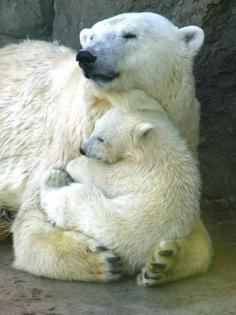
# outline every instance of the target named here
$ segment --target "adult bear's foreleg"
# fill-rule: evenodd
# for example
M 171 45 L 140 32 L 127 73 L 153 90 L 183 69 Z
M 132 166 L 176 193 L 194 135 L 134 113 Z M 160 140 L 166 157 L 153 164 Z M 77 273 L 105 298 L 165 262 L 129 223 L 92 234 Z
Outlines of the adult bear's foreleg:
M 62 230 L 57 228 L 46 222 L 45 218 L 39 206 L 38 198 L 38 194 L 32 194 L 31 198 L 25 201 L 20 210 L 14 222 L 12 229 L 13 233 L 15 256 L 14 264 L 15 268 L 29 272 L 35 275 L 64 280 L 99 281 L 103 282 L 112 281 L 120 278 L 121 274 L 120 270 L 117 266 L 116 261 L 120 257 L 117 257 L 109 250 L 96 241 L 87 237 L 79 232 Z

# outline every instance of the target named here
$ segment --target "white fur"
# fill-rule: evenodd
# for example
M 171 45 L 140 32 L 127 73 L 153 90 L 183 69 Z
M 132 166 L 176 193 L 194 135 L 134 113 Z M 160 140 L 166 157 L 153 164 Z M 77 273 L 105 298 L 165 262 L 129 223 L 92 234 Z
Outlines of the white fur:
M 80 182 L 61 188 L 53 188 L 43 184 L 41 195 L 41 203 L 49 218 L 61 228 L 80 229 L 88 235 L 104 242 L 106 246 L 113 249 L 125 260 L 127 269 L 133 272 L 141 269 L 147 259 L 161 240 L 174 240 L 186 237 L 201 224 L 199 213 L 199 189 L 200 185 L 199 174 L 195 159 L 190 153 L 185 142 L 180 136 L 178 130 L 170 122 L 165 112 L 156 104 L 156 110 L 151 112 L 132 112 L 120 110 L 116 108 L 109 110 L 96 124 L 95 129 L 83 147 L 87 155 L 92 157 L 92 159 L 82 157 L 69 163 L 67 169 L 72 177 Z M 211 246 L 206 232 L 201 232 L 202 237 L 205 241 L 205 254 L 195 261 L 191 267 L 191 273 L 187 274 L 182 260 L 182 270 L 174 273 L 176 279 L 205 270 L 211 259 Z M 192 247 L 188 252 L 189 257 L 199 242 L 193 242 Z M 137 105 L 137 99 L 135 91 L 130 99 Z M 171 281 L 167 277 L 164 281 Z
M 195 97 L 194 79 L 192 73 L 192 66 L 194 57 L 202 45 L 204 38 L 204 31 L 198 27 L 192 26 L 179 29 L 164 17 L 153 13 L 145 12 L 147 13 L 133 13 L 123 14 L 97 23 L 90 29 L 81 32 L 82 42 L 83 48 L 92 52 L 97 56 L 97 66 L 108 71 L 119 73 L 119 79 L 113 81 L 109 84 L 103 84 L 100 82 L 95 82 L 92 86 L 94 93 L 101 97 L 107 97 L 107 92 L 114 92 L 135 89 L 141 89 L 160 102 L 160 103 L 167 111 L 172 121 L 176 124 L 183 134 L 186 139 L 191 150 L 196 152 L 196 148 L 198 143 L 199 123 L 199 104 Z M 130 33 L 136 34 L 138 38 L 126 40 L 122 37 L 124 33 Z
M 142 90 L 160 102 L 167 112 L 172 122 L 180 129 L 192 151 L 196 151 L 198 139 L 199 104 L 195 97 L 194 79 L 192 73 L 193 56 L 179 34 L 179 30 L 163 17 L 149 13 L 123 15 L 101 22 L 91 30 L 95 33 L 90 38 L 107 39 L 99 41 L 104 60 L 118 67 L 120 75 L 115 81 L 107 85 L 99 85 L 84 78 L 75 60 L 75 52 L 58 44 L 35 41 L 27 41 L 0 49 L 0 140 L 1 144 L 0 159 L 0 201 L 20 211 L 13 226 L 15 257 L 15 267 L 39 275 L 61 279 L 106 280 L 108 274 L 102 253 L 94 253 L 88 249 L 92 245 L 87 240 L 81 241 L 82 235 L 74 232 L 67 233 L 52 227 L 46 223 L 39 204 L 39 186 L 41 173 L 52 166 L 64 166 L 71 160 L 79 156 L 79 148 L 81 143 L 92 131 L 95 123 L 114 101 L 118 102 L 117 97 L 134 88 Z M 128 30 L 128 26 L 140 32 L 140 36 L 135 43 L 116 40 L 124 27 Z M 113 58 L 110 54 L 109 47 L 113 48 Z
M 179 31 L 182 40 L 186 42 L 186 46 L 187 46 L 191 54 L 192 55 L 193 55 L 197 54 L 203 43 L 204 39 L 204 33 L 202 29 L 196 26 L 187 26 L 189 27 L 184 27 L 180 29 L 180 33 Z

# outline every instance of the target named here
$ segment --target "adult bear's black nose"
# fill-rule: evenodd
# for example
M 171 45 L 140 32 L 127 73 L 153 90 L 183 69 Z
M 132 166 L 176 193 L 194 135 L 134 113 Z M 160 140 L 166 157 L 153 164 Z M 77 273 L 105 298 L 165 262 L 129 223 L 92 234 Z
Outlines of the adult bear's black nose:
M 76 57 L 76 61 L 78 61 L 80 66 L 84 69 L 85 68 L 92 65 L 95 61 L 96 60 L 96 56 L 95 56 L 90 52 L 87 50 L 83 50 L 83 49 L 79 51 Z

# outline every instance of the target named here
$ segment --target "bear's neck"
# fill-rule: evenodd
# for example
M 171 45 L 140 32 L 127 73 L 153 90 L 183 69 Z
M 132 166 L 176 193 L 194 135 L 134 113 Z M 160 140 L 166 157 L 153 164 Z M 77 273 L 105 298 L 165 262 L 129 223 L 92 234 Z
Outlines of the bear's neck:
M 184 72 L 181 70 L 178 74 L 176 69 L 175 69 L 170 79 L 166 84 L 166 86 L 161 88 L 153 87 L 148 92 L 144 91 L 148 96 L 154 99 L 157 103 L 161 104 L 162 108 L 166 111 L 171 121 L 180 131 L 182 135 L 186 140 L 191 151 L 195 154 L 196 152 L 198 142 L 199 122 L 199 104 L 195 96 L 195 85 L 194 78 L 191 70 Z M 92 85 L 87 82 L 87 89 L 90 84 L 90 91 L 96 101 L 92 104 L 99 104 L 99 111 L 101 108 L 100 104 L 106 103 L 115 106 L 119 103 L 124 105 L 124 96 L 133 92 L 131 91 L 121 91 L 117 92 L 111 91 L 99 92 L 94 89 Z M 148 108 L 148 104 L 153 103 L 148 100 L 143 103 L 144 108 L 137 108 L 137 103 L 133 104 L 128 104 L 126 101 L 126 107 L 130 105 L 133 107 L 132 110 L 153 110 L 152 105 Z M 189 65 L 190 70 L 193 65 Z
M 76 64 L 72 69 L 65 81 L 65 83 L 61 89 L 61 92 L 55 105 L 55 111 L 54 118 L 50 123 L 54 128 L 55 135 L 53 144 L 54 146 L 54 151 L 59 152 L 60 156 L 58 158 L 60 165 L 58 166 L 64 166 L 71 160 L 81 156 L 79 151 L 81 143 L 91 134 L 94 128 L 94 124 L 105 112 L 109 106 L 106 100 L 95 98 L 90 88 L 89 81 L 84 78 L 81 72 Z
M 182 121 L 186 112 L 190 109 L 195 98 L 195 86 L 194 79 L 190 76 L 184 75 L 183 77 L 177 80 L 176 78 L 169 82 L 166 88 L 160 91 L 159 95 L 154 95 L 154 98 L 158 99 L 160 103 L 161 103 L 163 107 L 168 113 L 170 119 L 175 122 L 177 126 L 181 126 Z
M 171 121 L 180 131 L 182 135 L 187 142 L 188 146 L 193 153 L 196 154 L 198 142 L 199 132 L 199 107 L 200 105 L 195 95 L 195 82 L 194 77 L 191 71 L 184 72 L 182 71 L 178 73 L 174 72 L 171 78 L 167 83 L 165 88 L 162 88 L 157 95 L 154 91 L 152 96 L 158 100 L 167 113 Z M 189 66 L 192 68 L 192 65 Z
M 66 162 L 79 155 L 79 149 L 81 142 L 87 138 L 92 132 L 94 128 L 94 124 L 105 112 L 110 106 L 117 104 L 117 98 L 113 101 L 113 95 L 108 90 L 104 93 L 97 93 L 89 80 L 85 79 L 80 71 L 78 71 L 78 67 L 74 67 L 68 80 L 68 86 L 64 86 L 64 92 L 60 98 L 59 103 L 60 103 L 58 117 L 62 117 L 63 122 L 57 121 L 56 133 L 61 133 L 64 140 L 65 147 L 61 152 L 66 155 L 61 158 Z M 198 115 L 198 103 L 195 97 L 195 89 L 193 76 L 189 70 L 189 73 L 173 75 L 171 79 L 166 85 L 166 87 L 160 90 L 154 88 L 148 92 L 148 96 L 160 103 L 167 113 L 171 121 L 181 132 L 188 144 L 191 151 L 195 152 L 198 140 Z M 122 102 L 124 99 L 124 94 L 128 93 L 121 91 L 115 95 L 120 95 Z M 146 101 L 144 104 L 151 103 Z M 65 125 L 65 117 L 67 121 Z M 57 146 L 61 146 L 60 142 Z M 67 139 L 64 138 L 66 134 Z M 66 102 L 67 106 L 64 106 Z

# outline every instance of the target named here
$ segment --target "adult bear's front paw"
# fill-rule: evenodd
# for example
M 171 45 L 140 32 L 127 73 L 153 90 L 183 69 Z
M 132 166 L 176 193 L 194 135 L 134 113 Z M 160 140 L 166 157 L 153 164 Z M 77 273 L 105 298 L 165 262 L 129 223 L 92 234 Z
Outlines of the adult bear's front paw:
M 115 281 L 121 278 L 122 277 L 123 267 L 123 263 L 120 257 L 99 242 L 92 239 L 91 238 L 88 242 L 89 246 L 88 245 L 88 250 L 91 254 L 91 260 L 94 255 L 94 264 L 93 262 L 94 268 L 94 273 L 97 274 L 98 280 L 102 281 L 103 282 L 108 282 Z M 100 267 L 99 265 L 97 260 L 101 261 L 100 262 Z

